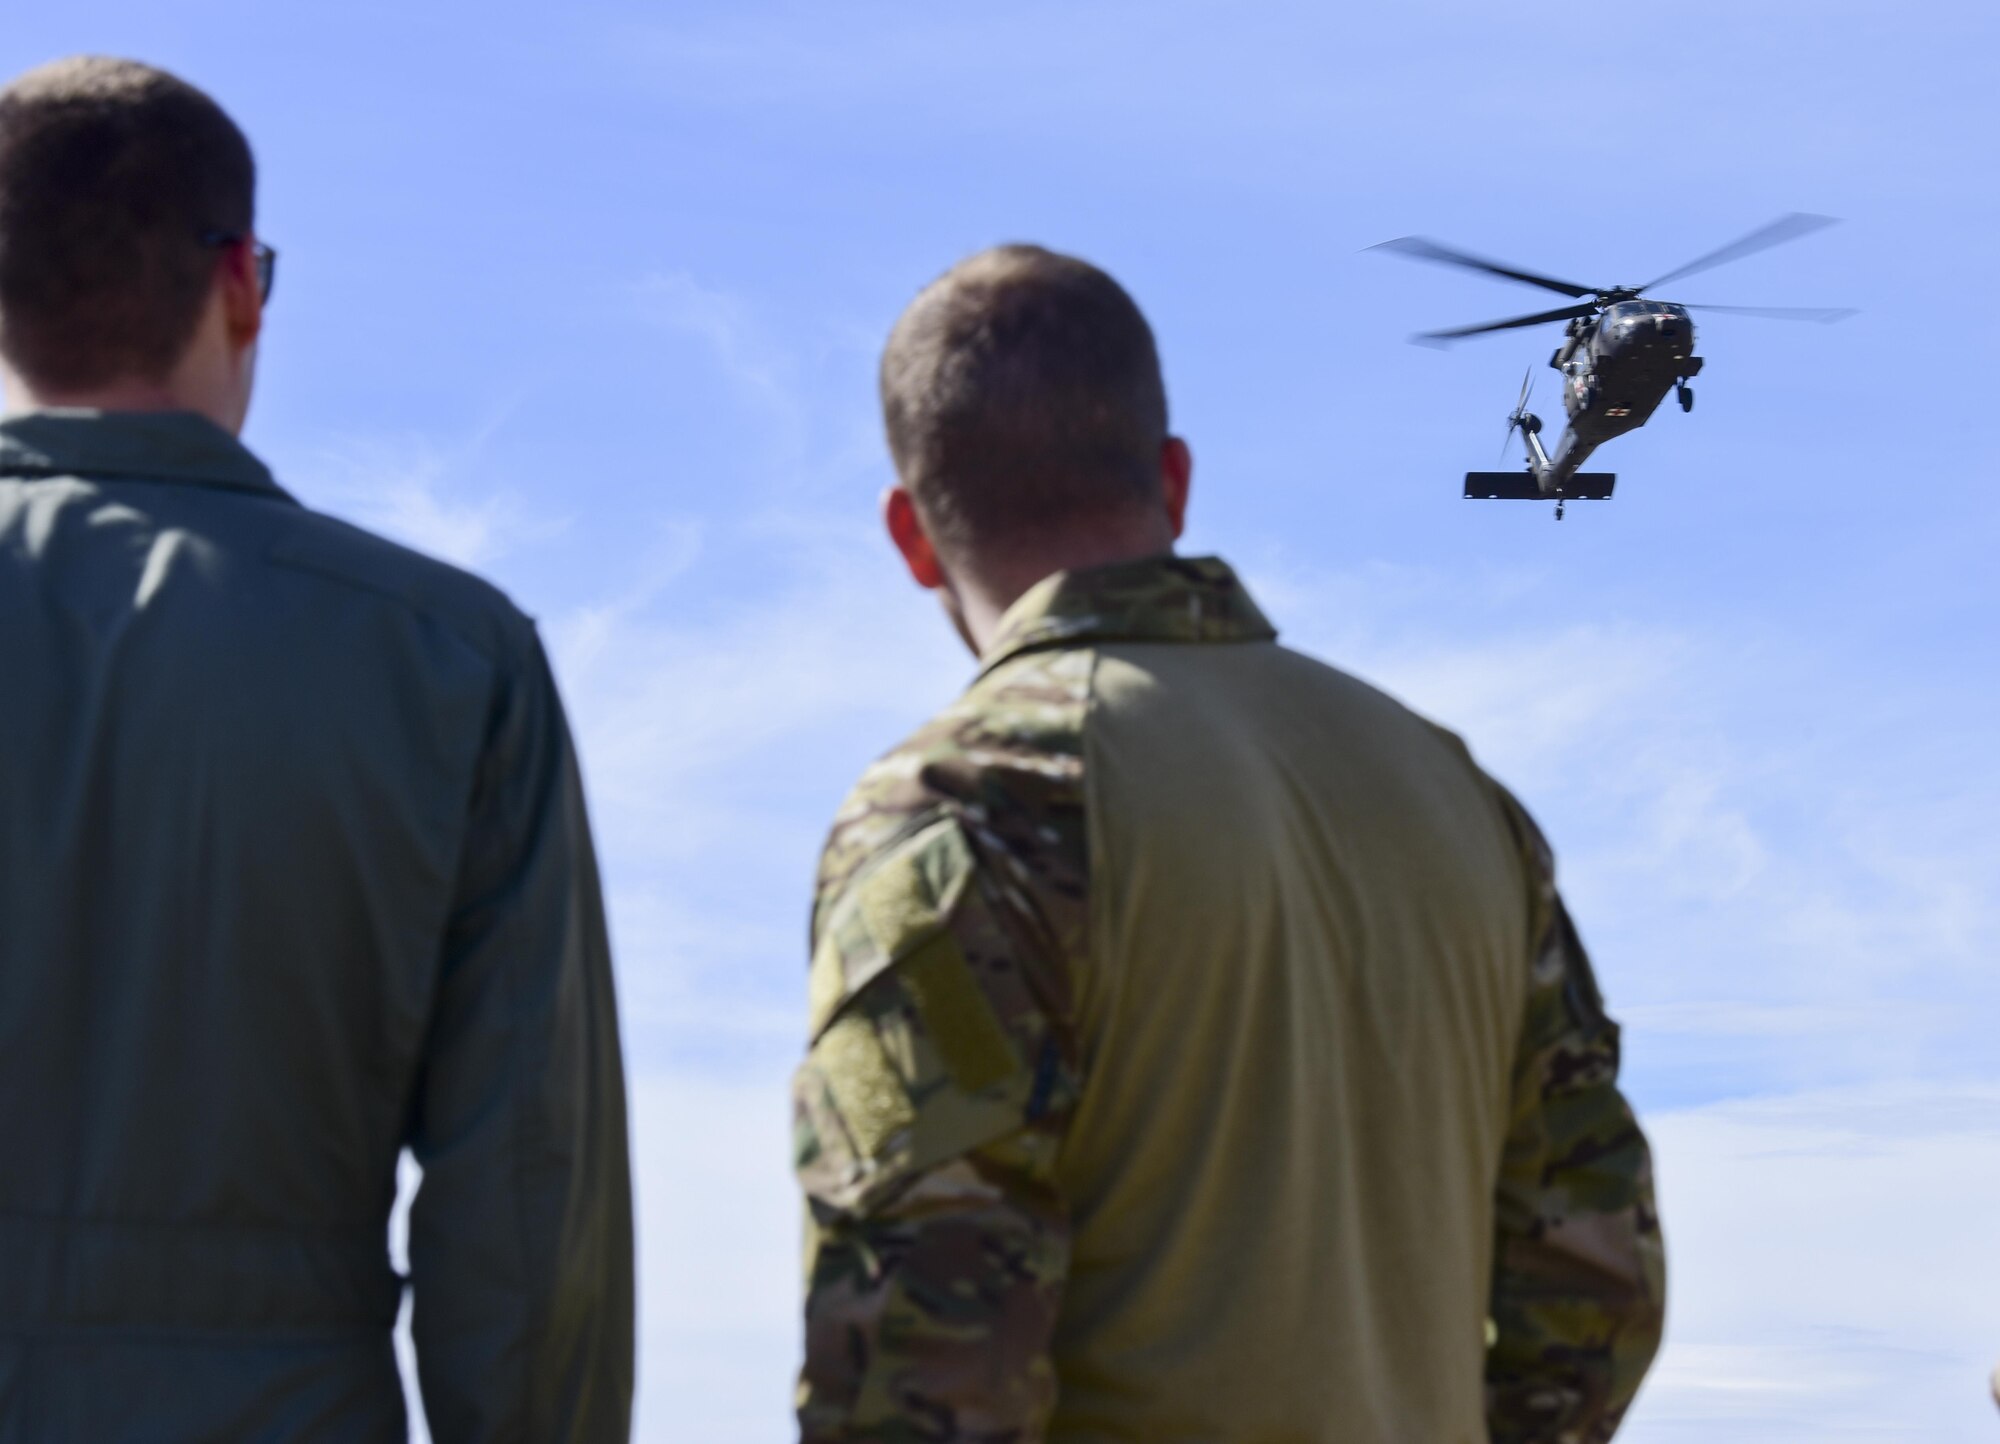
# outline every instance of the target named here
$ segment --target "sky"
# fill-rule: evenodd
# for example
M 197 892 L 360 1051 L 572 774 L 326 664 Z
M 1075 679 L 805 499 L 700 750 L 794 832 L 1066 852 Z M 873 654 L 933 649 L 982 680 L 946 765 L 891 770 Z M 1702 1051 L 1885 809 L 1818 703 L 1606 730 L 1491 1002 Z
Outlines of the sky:
M 906 584 L 873 518 L 889 469 L 874 404 L 874 360 L 901 305 L 951 261 L 994 242 L 1034 239 L 1110 268 L 1152 318 L 1197 474 L 1188 549 L 1233 560 L 1292 643 L 1358 673 L 1458 731 L 1540 817 L 1626 1044 L 1626 1083 L 1655 1143 L 1672 1278 L 1668 1343 L 1622 1440 L 1986 1441 L 1998 1428 L 1985 1377 L 2000 1353 L 2000 1059 L 1991 1043 L 2000 995 L 2000 768 L 1991 745 L 2000 697 L 1996 367 L 1983 304 L 2000 206 L 1991 160 L 2000 10 L 1959 0 L 1687 0 L 1673 7 L 1173 0 L 955 5 L 376 3 L 72 0 L 7 9 L 0 72 L 84 50 L 169 66 L 214 93 L 249 131 L 261 165 L 260 230 L 283 254 L 248 440 L 302 499 L 489 575 L 542 624 L 577 731 L 607 878 L 632 1094 L 641 1233 L 641 1441 L 787 1438 L 799 1281 L 785 1086 L 801 1045 L 808 885 L 825 823 L 859 769 L 962 687 L 970 668 L 928 597 Z M 1546 294 L 1363 250 L 1413 232 L 1597 287 L 1645 279 L 1793 209 L 1843 217 L 1841 226 L 1668 288 L 1672 301 L 1859 308 L 1831 328 L 1719 316 L 1700 322 L 1698 401 L 1601 452 L 1618 497 L 1569 509 L 1459 499 L 1461 473 L 1494 468 L 1522 371 L 1547 359 L 1555 327 L 1422 350 L 1409 333 L 1544 308 Z M 1554 373 L 1539 368 L 1538 409 L 1558 416 Z

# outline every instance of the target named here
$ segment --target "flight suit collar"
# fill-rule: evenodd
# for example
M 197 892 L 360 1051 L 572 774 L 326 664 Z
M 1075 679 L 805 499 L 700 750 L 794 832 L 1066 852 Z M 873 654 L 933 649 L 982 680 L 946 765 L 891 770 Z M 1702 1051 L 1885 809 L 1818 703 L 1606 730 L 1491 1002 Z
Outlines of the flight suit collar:
M 77 408 L 52 408 L 0 419 L 0 476 L 31 477 L 61 476 L 182 483 L 244 491 L 286 501 L 294 500 L 276 481 L 270 470 L 233 436 L 207 418 L 191 412 L 119 412 Z
M 1054 574 L 1035 585 L 1008 609 L 981 660 L 983 673 L 1021 652 L 1054 646 L 1075 646 L 1097 641 L 1232 642 L 1274 640 L 1277 634 L 1228 564 L 1214 557 L 1190 558 L 1166 555 L 1132 562 Z

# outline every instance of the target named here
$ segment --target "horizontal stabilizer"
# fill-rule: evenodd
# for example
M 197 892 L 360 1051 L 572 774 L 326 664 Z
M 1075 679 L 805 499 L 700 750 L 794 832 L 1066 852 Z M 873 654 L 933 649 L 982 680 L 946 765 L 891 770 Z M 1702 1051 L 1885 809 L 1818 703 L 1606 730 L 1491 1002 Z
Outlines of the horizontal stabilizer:
M 1469 499 L 1542 499 L 1543 494 L 1534 475 L 1526 469 L 1506 472 L 1470 472 L 1465 475 L 1464 496 Z
M 1569 499 L 1586 500 L 1606 500 L 1612 497 L 1616 479 L 1615 474 L 1580 472 L 1570 477 L 1559 490 L 1557 494 Z
M 1474 472 L 1466 474 L 1463 494 L 1468 499 L 1554 500 L 1560 498 L 1580 500 L 1603 500 L 1612 497 L 1616 474 L 1579 472 L 1567 479 L 1560 488 L 1546 493 L 1542 491 L 1535 476 L 1526 470 L 1507 472 Z

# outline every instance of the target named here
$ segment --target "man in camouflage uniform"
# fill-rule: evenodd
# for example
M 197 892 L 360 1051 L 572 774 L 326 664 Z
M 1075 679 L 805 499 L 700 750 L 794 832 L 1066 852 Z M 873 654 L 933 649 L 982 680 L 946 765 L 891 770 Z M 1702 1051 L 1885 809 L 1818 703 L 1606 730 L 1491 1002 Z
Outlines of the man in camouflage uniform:
M 1665 1283 L 1647 1146 L 1615 1082 L 1619 1046 L 1535 825 L 1456 740 L 1357 680 L 1287 650 L 1227 565 L 1175 556 L 1192 463 L 1171 435 L 1151 331 L 1117 283 L 1081 261 L 1010 246 L 967 260 L 922 293 L 897 325 L 882 363 L 882 399 L 901 484 L 886 497 L 887 524 L 916 581 L 938 591 L 981 666 L 967 695 L 868 771 L 837 818 L 820 873 L 810 974 L 811 1048 L 796 1081 L 797 1167 L 810 1207 L 801 1432 L 808 1441 L 1325 1441 L 1440 1444 L 1609 1439 L 1657 1349 Z

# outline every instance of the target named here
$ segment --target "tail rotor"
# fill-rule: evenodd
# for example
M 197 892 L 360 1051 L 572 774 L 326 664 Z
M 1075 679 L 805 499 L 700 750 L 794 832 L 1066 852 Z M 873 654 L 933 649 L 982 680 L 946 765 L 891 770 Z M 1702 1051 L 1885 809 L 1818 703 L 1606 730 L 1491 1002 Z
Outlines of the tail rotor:
M 1507 419 L 1507 430 L 1503 442 L 1501 454 L 1503 459 L 1517 432 L 1523 432 L 1540 429 L 1540 422 L 1527 409 L 1533 387 L 1533 370 L 1531 366 L 1524 374 L 1523 382 L 1515 407 Z

